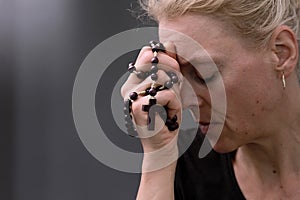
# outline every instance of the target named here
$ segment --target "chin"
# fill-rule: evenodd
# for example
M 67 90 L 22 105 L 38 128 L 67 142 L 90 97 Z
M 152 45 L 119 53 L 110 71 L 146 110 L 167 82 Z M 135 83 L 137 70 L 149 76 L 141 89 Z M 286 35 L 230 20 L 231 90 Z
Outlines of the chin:
M 235 145 L 231 143 L 233 142 L 226 142 L 221 140 L 221 137 L 213 147 L 214 151 L 215 151 L 222 154 L 227 153 L 233 152 L 234 151 L 238 149 L 239 148 Z
M 222 154 L 224 153 L 228 153 L 232 152 L 236 150 L 240 147 L 241 143 L 241 142 L 235 139 L 236 138 L 232 136 L 232 132 L 227 131 L 223 126 L 223 128 L 221 133 L 218 138 L 215 134 L 208 134 L 205 136 L 208 137 L 208 140 L 214 151 L 215 151 Z M 212 133 L 213 133 L 217 130 L 212 130 Z

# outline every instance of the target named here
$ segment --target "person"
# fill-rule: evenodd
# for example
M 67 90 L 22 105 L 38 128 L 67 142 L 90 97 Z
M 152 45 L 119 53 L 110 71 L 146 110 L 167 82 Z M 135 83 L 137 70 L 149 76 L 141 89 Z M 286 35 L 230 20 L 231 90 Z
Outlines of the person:
M 130 102 L 130 113 L 136 127 L 150 125 L 149 114 L 143 105 L 148 105 L 150 89 L 160 90 L 149 98 L 155 100 L 154 104 L 158 104 L 167 108 L 167 121 L 173 121 L 181 125 L 181 109 L 191 106 L 192 91 L 184 96 L 181 90 L 185 78 L 190 85 L 197 101 L 200 114 L 197 118 L 199 125 L 199 130 L 193 142 L 180 158 L 172 160 L 168 165 L 142 173 L 137 195 L 137 199 L 160 199 L 164 200 L 171 199 L 300 199 L 300 130 L 299 51 L 300 0 L 157 0 L 140 0 L 141 5 L 148 15 L 157 21 L 159 26 L 159 37 L 165 49 L 155 49 L 156 43 L 152 42 L 152 47 L 143 47 L 131 69 L 132 73 L 122 88 L 122 94 L 125 99 L 132 90 L 140 91 Z M 176 127 L 170 130 L 167 123 L 158 132 L 150 137 L 140 137 L 145 153 L 155 151 L 169 144 L 174 143 L 161 155 L 163 159 L 178 157 L 177 135 L 185 135 L 189 132 L 181 132 Z M 139 72 L 149 71 L 153 63 L 159 63 L 159 71 L 154 70 L 154 74 L 164 78 L 160 86 L 169 78 L 165 75 L 171 68 L 182 82 L 180 87 L 175 85 L 170 89 L 160 89 L 141 77 L 137 77 Z M 226 96 L 226 112 L 219 112 L 218 101 L 216 106 L 212 106 L 212 98 L 217 96 L 223 84 Z M 199 159 L 198 152 L 210 128 L 212 137 L 208 137 L 213 149 L 206 157 Z M 203 47 L 201 51 L 191 50 L 183 38 L 189 38 Z M 217 67 L 217 72 L 210 69 L 210 64 L 202 63 L 204 50 Z M 156 162 L 158 158 L 144 155 L 143 169 Z M 212 112 L 225 116 L 223 124 L 213 120 Z M 221 127 L 221 136 L 213 138 L 215 127 Z M 138 134 L 143 135 L 143 129 L 137 128 Z M 195 64 L 190 64 L 194 58 L 199 58 Z M 159 58 L 154 62 L 153 58 Z

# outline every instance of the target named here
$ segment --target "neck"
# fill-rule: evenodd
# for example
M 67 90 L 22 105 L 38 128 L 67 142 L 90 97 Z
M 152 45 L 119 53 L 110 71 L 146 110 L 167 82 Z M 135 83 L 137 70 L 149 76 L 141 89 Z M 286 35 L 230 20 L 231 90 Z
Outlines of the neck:
M 294 96 L 289 103 L 284 104 L 286 110 L 280 113 L 285 113 L 281 120 L 275 120 L 280 122 L 274 131 L 261 138 L 257 139 L 251 143 L 241 146 L 237 151 L 235 159 L 233 162 L 235 172 L 239 183 L 243 181 L 246 182 L 244 185 L 246 189 L 252 186 L 257 189 L 273 191 L 275 193 L 280 192 L 284 194 L 289 194 L 294 193 L 299 190 L 300 182 L 300 112 L 289 112 L 292 111 L 300 111 L 299 98 Z M 251 192 L 255 193 L 255 189 Z
M 270 123 L 273 130 L 252 142 L 240 147 L 237 153 L 237 161 L 240 159 L 246 161 L 247 165 L 251 166 L 255 169 L 256 168 L 264 174 L 277 174 L 277 176 L 283 176 L 292 172 L 300 174 L 300 120 L 300 92 L 298 82 L 294 86 L 286 89 L 283 93 L 284 96 L 282 106 L 278 106 L 277 114 L 273 113 L 274 118 L 269 120 L 275 123 Z
M 300 152 L 300 134 L 295 132 L 290 131 L 292 132 L 277 134 L 283 136 L 281 137 L 265 138 L 260 141 L 256 143 L 251 143 L 243 146 L 238 149 L 236 157 L 236 162 L 242 161 L 247 167 L 251 169 L 257 171 L 258 176 L 266 178 L 265 176 L 272 175 L 272 177 L 283 178 L 287 176 L 291 175 L 291 173 L 300 175 L 300 158 L 299 160 Z
M 254 197 L 254 199 L 274 199 L 275 197 L 279 199 L 298 199 L 300 196 L 299 192 L 300 180 L 300 140 L 299 136 L 290 133 L 290 135 L 284 138 L 265 141 L 264 144 L 257 143 L 249 144 L 239 148 L 236 154 L 235 160 L 233 162 L 234 169 L 238 183 L 239 183 L 240 187 L 244 194 L 249 194 L 246 198 Z

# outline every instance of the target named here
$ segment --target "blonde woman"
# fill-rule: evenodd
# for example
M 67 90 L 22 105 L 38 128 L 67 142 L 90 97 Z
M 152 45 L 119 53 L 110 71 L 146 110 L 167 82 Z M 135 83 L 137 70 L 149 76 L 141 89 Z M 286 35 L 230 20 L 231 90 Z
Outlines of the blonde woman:
M 153 171 L 143 171 L 136 199 L 144 200 L 157 199 L 165 200 L 175 199 L 300 199 L 300 99 L 298 63 L 299 49 L 298 45 L 300 16 L 300 0 L 294 0 L 145 0 L 140 2 L 147 14 L 158 22 L 160 31 L 160 41 L 164 43 L 165 49 L 156 52 L 150 47 L 143 48 L 135 63 L 132 77 L 139 71 L 148 71 L 144 67 L 154 63 L 151 57 L 158 57 L 160 65 L 169 66 L 178 76 L 182 75 L 190 84 L 198 101 L 200 115 L 198 119 L 200 130 L 190 148 L 178 159 L 163 167 Z M 200 159 L 198 155 L 203 138 L 209 128 L 217 125 L 211 122 L 211 111 L 219 109 L 212 106 L 210 92 L 207 86 L 223 82 L 226 95 L 226 109 L 224 125 L 220 136 L 217 141 L 213 142 L 213 150 L 204 158 Z M 180 37 L 172 37 L 172 31 L 185 35 L 200 44 L 215 63 L 221 76 L 215 76 L 214 71 L 206 73 L 198 73 L 194 66 L 173 52 L 180 52 L 189 51 L 184 42 L 180 42 Z M 165 146 L 178 136 L 178 127 L 169 128 L 167 125 L 152 137 L 141 139 L 143 147 L 145 152 L 152 152 Z M 188 101 L 180 102 L 170 90 L 162 90 L 155 94 L 156 103 L 168 108 L 167 117 L 180 125 L 181 119 L 174 120 L 175 114 L 179 119 L 181 106 L 188 107 Z M 131 105 L 131 113 L 136 125 L 147 125 L 148 113 L 142 107 L 147 104 L 149 99 L 139 93 L 137 98 L 133 97 Z M 134 86 L 142 85 L 143 81 L 134 81 L 131 76 L 122 89 L 123 97 Z M 169 150 L 164 152 L 164 158 L 178 156 L 178 148 L 174 144 Z M 156 160 L 150 157 L 145 156 L 143 164 L 144 169 Z M 164 30 L 172 30 L 169 34 L 165 34 Z M 211 86 L 217 93 L 218 87 Z M 183 101 L 190 98 L 184 95 Z M 140 135 L 143 130 L 138 130 Z

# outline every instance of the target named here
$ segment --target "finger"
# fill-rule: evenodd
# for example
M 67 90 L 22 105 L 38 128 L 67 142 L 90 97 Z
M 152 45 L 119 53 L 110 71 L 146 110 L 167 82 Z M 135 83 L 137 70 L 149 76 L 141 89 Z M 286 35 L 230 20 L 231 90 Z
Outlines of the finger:
M 153 125 L 156 127 L 152 130 L 148 130 L 148 124 L 147 124 L 149 117 L 149 113 L 142 110 L 143 105 L 148 105 L 149 99 L 150 98 L 143 97 L 145 98 L 141 98 L 139 102 L 135 102 L 132 106 L 132 112 L 134 123 L 136 127 L 138 134 L 140 138 L 146 138 L 155 136 L 157 134 L 161 134 L 168 133 L 170 132 L 167 127 L 166 122 L 166 118 L 162 117 L 163 112 L 159 111 L 156 113 L 152 113 L 155 114 L 155 118 L 150 119 L 155 121 Z M 157 105 L 166 105 L 164 106 L 169 108 L 166 110 L 168 118 L 171 119 L 176 115 L 177 119 L 176 118 L 177 123 L 181 121 L 181 109 L 180 102 L 178 101 L 174 98 L 172 93 L 164 92 L 166 93 L 162 95 L 164 96 L 168 96 L 172 99 L 167 100 L 163 98 L 156 99 L 158 100 Z M 175 131 L 176 130 L 172 130 L 171 132 Z M 155 112 L 154 110 L 151 112 Z
M 176 115 L 181 112 L 182 105 L 181 104 L 179 96 L 172 90 L 165 90 L 157 93 L 156 97 L 156 104 L 162 106 L 167 107 L 167 114 L 169 118 L 172 118 Z M 142 109 L 144 105 L 148 105 L 150 97 L 146 96 L 142 97 L 142 96 L 137 99 L 139 100 L 134 101 L 132 105 L 132 113 L 135 118 L 136 118 L 135 122 L 139 125 L 146 125 L 146 124 L 148 113 Z
M 162 52 L 159 52 L 158 55 L 159 62 L 158 67 L 159 69 L 163 69 L 166 71 L 172 71 L 176 73 L 178 78 L 181 80 L 182 78 L 179 65 L 177 61 L 173 58 L 166 54 Z M 135 65 L 137 71 L 145 72 L 150 71 L 152 66 L 151 61 L 151 60 L 154 56 L 152 50 L 147 47 L 144 47 L 139 57 L 139 59 Z M 121 89 L 121 93 L 123 97 L 130 93 L 130 88 L 131 90 L 136 87 L 136 85 L 143 83 L 144 84 L 150 84 L 152 81 L 150 77 L 147 77 L 149 78 L 143 80 L 143 79 L 138 78 L 136 74 L 132 73 L 128 78 L 124 85 L 123 85 Z
M 151 49 L 149 50 L 145 51 L 140 55 L 135 64 L 136 69 L 142 71 L 148 71 L 150 70 L 152 65 L 151 61 L 154 56 L 154 55 Z M 158 53 L 157 57 L 159 61 L 158 66 L 160 65 L 169 66 L 167 67 L 174 69 L 172 70 L 180 71 L 179 65 L 175 58 L 171 56 L 166 53 L 162 52 L 158 52 Z
M 142 55 L 146 52 L 147 52 L 151 51 L 152 53 L 152 50 L 150 46 L 146 46 L 142 47 L 142 49 L 140 51 L 138 56 L 136 60 L 141 60 Z
M 148 83 L 152 80 L 147 80 L 143 78 L 137 76 L 139 72 L 140 73 L 143 74 L 144 72 L 148 72 L 150 71 L 152 66 L 151 59 L 153 59 L 154 55 L 151 48 L 152 47 L 146 46 L 141 49 L 141 50 L 137 58 L 137 60 L 135 64 L 135 72 L 130 75 L 124 85 L 122 86 L 121 91 L 121 95 L 124 97 L 130 93 L 130 88 L 131 90 L 141 83 L 146 84 L 150 84 Z M 166 50 L 164 54 L 164 52 L 158 52 L 157 56 L 159 60 L 159 64 L 157 66 L 158 68 L 163 69 L 167 71 L 176 71 L 178 77 L 182 77 L 180 71 L 180 67 L 176 59 L 176 49 L 175 45 L 171 42 L 165 42 L 164 45 Z
M 179 96 L 172 90 L 167 90 L 165 91 L 160 92 L 156 95 L 157 103 L 158 104 L 167 107 L 167 112 L 168 118 L 173 118 L 176 114 L 180 123 L 181 119 L 181 113 L 182 107 Z
M 173 42 L 167 41 L 169 42 L 164 42 L 163 44 L 166 50 L 166 54 L 176 60 L 177 60 L 176 46 L 175 45 Z

